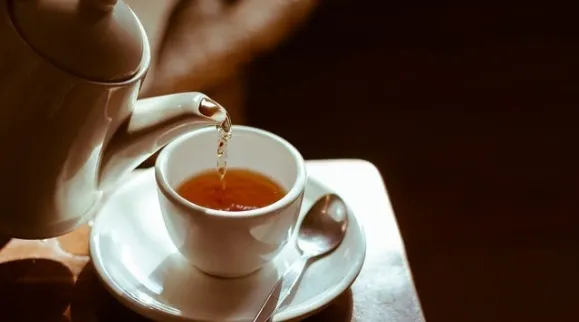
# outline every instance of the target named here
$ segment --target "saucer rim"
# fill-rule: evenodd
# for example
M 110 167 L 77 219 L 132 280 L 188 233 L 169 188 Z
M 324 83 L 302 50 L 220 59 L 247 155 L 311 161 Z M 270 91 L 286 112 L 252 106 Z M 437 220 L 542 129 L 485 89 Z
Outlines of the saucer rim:
M 352 265 L 352 270 L 353 274 L 347 275 L 342 279 L 342 287 L 338 287 L 332 292 L 322 292 L 301 303 L 294 308 L 287 308 L 275 314 L 272 320 L 274 322 L 283 322 L 306 318 L 319 312 L 327 307 L 337 298 L 349 289 L 357 279 L 361 272 L 365 263 L 367 254 L 367 240 L 365 232 L 365 228 L 352 210 L 352 208 L 348 205 L 349 216 L 356 222 L 360 236 L 359 241 L 362 245 L 363 251 L 358 261 Z M 157 320 L 166 320 L 170 317 L 170 321 L 203 322 L 215 322 L 213 321 L 176 315 L 161 308 L 154 306 L 147 306 L 142 304 L 142 302 L 131 294 L 124 291 L 122 287 L 113 279 L 106 272 L 101 255 L 96 255 L 96 245 L 100 234 L 97 234 L 97 229 L 91 229 L 89 241 L 89 251 L 91 260 L 91 264 L 96 271 L 100 282 L 110 294 L 124 306 L 129 309 L 146 318 Z M 148 175 L 152 175 L 154 180 L 154 168 L 151 168 L 134 172 L 133 176 L 126 179 L 111 195 L 114 194 L 130 183 L 136 184 L 138 180 L 146 180 Z M 328 192 L 334 192 L 334 190 L 329 188 L 315 178 L 308 176 L 305 183 L 305 188 L 311 185 L 316 185 L 321 190 Z M 94 218 L 93 227 L 97 226 L 99 220 L 98 215 Z M 109 198 L 104 202 L 110 202 Z

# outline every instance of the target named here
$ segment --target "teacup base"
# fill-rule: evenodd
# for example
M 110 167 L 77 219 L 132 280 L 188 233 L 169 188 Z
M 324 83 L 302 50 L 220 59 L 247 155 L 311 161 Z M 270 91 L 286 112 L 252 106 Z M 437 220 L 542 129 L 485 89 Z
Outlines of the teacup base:
M 204 270 L 190 261 L 188 261 L 190 265 L 194 267 L 194 268 L 207 275 L 216 278 L 227 279 L 231 279 L 244 278 L 256 273 L 260 271 L 265 266 L 269 264 L 269 263 L 265 265 L 259 267 L 249 272 L 235 273 L 227 273 L 207 271 Z

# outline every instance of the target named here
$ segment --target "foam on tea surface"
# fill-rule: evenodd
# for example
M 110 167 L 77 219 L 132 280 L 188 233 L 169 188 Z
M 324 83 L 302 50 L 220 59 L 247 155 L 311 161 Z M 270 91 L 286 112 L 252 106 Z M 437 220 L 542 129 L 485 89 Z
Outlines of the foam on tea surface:
M 207 208 L 228 211 L 242 211 L 251 210 L 264 207 L 273 204 L 285 196 L 286 192 L 279 184 L 266 176 L 252 170 L 235 168 L 229 168 L 225 178 L 226 184 L 224 185 L 220 174 L 213 169 L 208 170 L 190 178 L 183 183 L 177 188 L 177 192 L 183 197 L 194 204 Z

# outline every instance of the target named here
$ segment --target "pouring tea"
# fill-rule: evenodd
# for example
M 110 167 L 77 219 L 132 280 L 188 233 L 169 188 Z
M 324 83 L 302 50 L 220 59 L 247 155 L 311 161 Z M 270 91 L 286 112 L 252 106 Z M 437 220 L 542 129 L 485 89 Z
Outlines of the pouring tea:
M 49 238 L 67 233 L 89 220 L 98 208 L 104 196 L 129 172 L 175 137 L 194 128 L 221 124 L 230 125 L 226 110 L 216 102 L 201 93 L 183 93 L 136 100 L 150 63 L 150 48 L 145 32 L 137 17 L 125 3 L 115 0 L 0 0 L 0 145 L 4 152 L 0 162 L 4 188 L 0 196 L 0 233 L 11 237 L 29 239 Z

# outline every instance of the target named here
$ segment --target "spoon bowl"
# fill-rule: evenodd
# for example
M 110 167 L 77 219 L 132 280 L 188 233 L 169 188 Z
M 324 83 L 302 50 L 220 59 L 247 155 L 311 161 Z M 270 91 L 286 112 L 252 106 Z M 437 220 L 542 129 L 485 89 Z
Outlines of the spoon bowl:
M 311 258 L 322 256 L 332 251 L 339 246 L 344 237 L 347 227 L 347 217 L 348 211 L 346 205 L 340 197 L 335 194 L 327 194 L 318 199 L 305 216 L 302 221 L 298 230 L 297 241 L 298 248 L 302 254 Z

